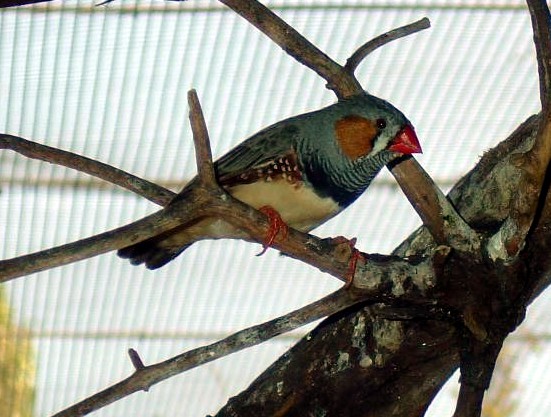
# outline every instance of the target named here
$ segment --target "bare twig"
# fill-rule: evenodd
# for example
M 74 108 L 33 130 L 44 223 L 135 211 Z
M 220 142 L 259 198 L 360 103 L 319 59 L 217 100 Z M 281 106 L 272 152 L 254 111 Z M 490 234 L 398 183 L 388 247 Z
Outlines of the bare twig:
M 188 222 L 207 213 L 204 208 L 205 197 L 195 193 L 185 201 L 128 225 L 88 238 L 42 251 L 6 260 L 0 261 L 0 282 L 5 282 L 18 277 L 64 265 L 108 252 L 123 247 L 178 226 L 182 222 Z M 0 149 L 11 149 L 29 157 L 74 168 L 122 186 L 136 192 L 160 204 L 167 204 L 175 194 L 170 191 L 101 162 L 9 135 L 0 135 Z M 195 141 L 199 174 L 208 178 L 217 187 L 214 174 L 208 134 L 196 94 L 193 90 L 190 94 L 190 113 Z M 183 206 L 182 210 L 177 209 Z
M 348 58 L 344 67 L 349 73 L 353 73 L 364 58 L 380 47 L 392 41 L 412 34 L 428 28 L 430 27 L 430 22 L 428 18 L 425 17 L 413 23 L 392 30 L 380 35 L 361 46 Z
M 251 238 L 262 242 L 270 225 L 265 215 L 226 194 L 217 184 L 212 169 L 212 160 L 208 136 L 198 101 L 194 93 L 190 91 L 191 112 L 195 135 L 194 140 L 199 170 L 213 182 L 206 187 L 201 184 L 162 210 L 128 225 L 97 235 L 74 242 L 38 252 L 6 260 L 0 261 L 0 282 L 5 282 L 18 277 L 64 265 L 124 247 L 197 219 L 209 215 L 221 217 L 248 233 Z M 289 239 L 276 238 L 273 246 L 290 256 L 308 263 L 345 281 L 347 272 L 347 260 L 337 259 L 329 255 L 334 248 L 328 247 L 317 238 L 294 230 L 289 230 Z M 63 160 L 64 162 L 74 164 L 81 160 L 72 154 L 59 151 L 59 157 L 46 159 L 52 161 Z M 88 170 L 95 172 L 94 164 L 99 164 L 109 176 L 113 171 L 99 162 L 87 159 Z M 41 157 L 44 147 L 39 145 L 35 157 Z M 47 146 L 46 151 L 51 152 Z
M 537 55 L 540 84 L 540 97 L 542 104 L 542 109 L 544 113 L 548 113 L 551 100 L 551 40 L 550 15 L 546 0 L 527 0 L 527 4 L 530 12 L 534 36 L 534 42 Z
M 237 332 L 226 338 L 209 345 L 192 350 L 156 364 L 140 367 L 135 366 L 136 370 L 130 377 L 58 413 L 54 417 L 73 417 L 85 415 L 138 391 L 146 391 L 152 386 L 170 377 L 247 348 L 264 342 L 276 336 L 290 331 L 316 320 L 337 312 L 358 302 L 351 292 L 341 289 L 313 303 L 275 319 Z
M 155 203 L 164 206 L 174 197 L 175 193 L 165 188 L 104 163 L 70 152 L 44 145 L 39 144 L 16 136 L 4 134 L 0 134 L 0 149 L 5 149 L 14 151 L 26 157 L 60 165 L 80 171 L 117 185 L 142 196 Z
M 0 8 L 5 8 L 19 6 L 27 5 L 35 3 L 39 3 L 44 2 L 51 1 L 53 0 L 0 0 Z
M 146 367 L 144 365 L 138 352 L 134 349 L 130 348 L 128 351 L 128 354 L 133 365 L 136 371 L 138 371 Z
M 190 121 L 192 129 L 196 153 L 196 160 L 199 179 L 203 186 L 211 186 L 218 187 L 214 169 L 208 131 L 201 107 L 196 91 L 192 89 L 188 93 L 188 102 L 190 110 Z
M 185 199 L 142 219 L 119 228 L 74 242 L 38 252 L 6 260 L 0 261 L 0 282 L 5 282 L 18 277 L 68 264 L 130 245 L 146 238 L 166 231 L 210 213 L 205 204 L 208 199 L 214 198 L 199 187 Z M 13 149 L 27 156 L 60 164 L 92 173 L 104 179 L 122 182 L 126 185 L 139 184 L 147 190 L 154 189 L 162 191 L 165 189 L 97 161 L 67 152 L 34 143 L 20 138 L 2 135 L 0 144 L 7 149 Z M 208 167 L 212 172 L 212 158 L 205 125 L 196 95 L 190 91 L 194 131 L 199 135 L 195 138 L 198 166 L 198 170 L 211 176 L 215 184 L 214 173 L 209 174 Z M 162 195 L 172 197 L 172 192 L 166 190 Z
M 259 2 L 252 0 L 219 0 L 232 9 L 261 31 L 296 60 L 314 71 L 328 82 L 328 88 L 332 89 L 339 99 L 361 94 L 363 90 L 360 84 L 354 76 L 343 69 L 343 67 L 334 61 L 305 38 L 296 30 Z
M 190 103 L 198 167 L 209 179 L 209 187 L 200 186 L 194 187 L 193 192 L 175 201 L 165 209 L 133 223 L 101 234 L 57 247 L 7 260 L 0 261 L 0 282 L 5 282 L 18 277 L 74 262 L 124 247 L 206 215 L 220 216 L 247 233 L 252 239 L 261 242 L 270 226 L 266 216 L 226 194 L 217 184 L 212 169 L 212 161 L 208 135 L 195 92 L 190 92 Z M 342 259 L 332 255 L 335 248 L 324 245 L 319 238 L 290 229 L 288 238 L 282 239 L 278 236 L 274 242 L 273 247 L 292 257 L 299 259 L 346 282 L 348 272 L 348 259 Z M 47 160 L 75 164 L 80 161 L 78 156 L 60 151 L 60 157 L 48 157 Z M 103 178 L 113 174 L 108 166 L 86 158 L 87 171 L 98 172 L 93 164 L 99 164 L 106 173 Z M 41 158 L 41 153 L 45 148 L 41 144 L 35 156 Z M 213 188 L 220 192 L 212 193 Z M 47 146 L 46 151 L 51 152 Z
M 143 235 L 148 236 L 154 235 L 178 226 L 181 221 L 181 216 L 177 216 L 166 210 L 162 210 L 130 224 L 90 237 L 56 247 L 34 253 L 0 261 L 0 282 L 6 282 L 15 278 L 75 262 L 105 253 L 134 243 L 140 240 L 138 237 Z M 190 212 L 190 217 L 196 215 Z M 196 202 L 200 205 L 201 201 Z

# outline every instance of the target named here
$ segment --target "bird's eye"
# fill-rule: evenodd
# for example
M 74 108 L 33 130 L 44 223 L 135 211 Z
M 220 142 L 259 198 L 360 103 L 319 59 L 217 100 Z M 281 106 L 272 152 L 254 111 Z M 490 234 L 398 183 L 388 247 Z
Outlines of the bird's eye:
M 387 125 L 386 119 L 380 118 L 376 120 L 376 124 L 379 129 L 384 129 Z

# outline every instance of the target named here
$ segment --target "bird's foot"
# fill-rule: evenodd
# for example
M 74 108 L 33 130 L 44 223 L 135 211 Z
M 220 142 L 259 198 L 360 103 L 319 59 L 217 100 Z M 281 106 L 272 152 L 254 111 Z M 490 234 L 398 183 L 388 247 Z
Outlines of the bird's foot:
M 267 216 L 270 224 L 266 238 L 266 240 L 263 245 L 263 249 L 257 256 L 263 255 L 267 250 L 272 245 L 275 240 L 276 236 L 280 233 L 283 238 L 286 238 L 288 234 L 288 226 L 283 220 L 280 215 L 275 209 L 270 206 L 262 206 L 259 210 Z
M 347 251 L 351 252 L 348 254 L 349 264 L 347 272 L 345 276 L 345 283 L 344 288 L 348 288 L 351 286 L 354 279 L 356 268 L 359 260 L 365 263 L 366 261 L 365 257 L 361 253 L 355 246 L 357 241 L 357 238 L 348 239 L 342 236 L 338 236 L 331 239 L 331 243 L 336 246 L 343 245 L 347 245 Z

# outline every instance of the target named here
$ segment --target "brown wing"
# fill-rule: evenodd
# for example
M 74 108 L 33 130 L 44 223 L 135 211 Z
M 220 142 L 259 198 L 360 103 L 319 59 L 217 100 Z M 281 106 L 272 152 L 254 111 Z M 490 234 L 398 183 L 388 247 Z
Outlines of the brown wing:
M 302 176 L 300 172 L 296 153 L 292 149 L 286 154 L 278 156 L 271 160 L 245 168 L 237 172 L 231 172 L 224 174 L 218 176 L 218 180 L 221 185 L 226 188 L 230 188 L 237 185 L 253 183 L 259 181 L 270 181 L 282 179 L 289 181 L 291 183 L 296 183 L 302 180 Z
M 219 183 L 226 188 L 242 184 L 246 184 L 261 180 L 269 181 L 282 178 L 292 181 L 300 181 L 302 178 L 300 173 L 298 160 L 295 150 L 295 145 L 299 137 L 299 130 L 290 120 L 285 122 L 273 125 L 259 132 L 239 145 L 215 162 L 215 167 Z

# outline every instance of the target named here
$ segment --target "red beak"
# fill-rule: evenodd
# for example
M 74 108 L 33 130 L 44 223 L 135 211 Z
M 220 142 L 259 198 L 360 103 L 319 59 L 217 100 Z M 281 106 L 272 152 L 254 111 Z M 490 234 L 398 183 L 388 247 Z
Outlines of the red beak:
M 391 143 L 388 149 L 392 151 L 404 154 L 422 153 L 422 150 L 420 144 L 412 126 L 406 125 L 396 136 Z

